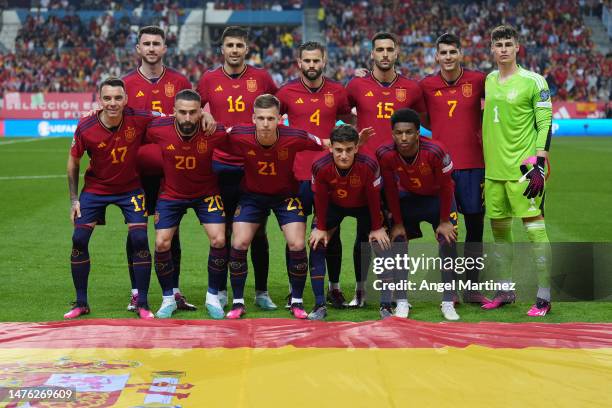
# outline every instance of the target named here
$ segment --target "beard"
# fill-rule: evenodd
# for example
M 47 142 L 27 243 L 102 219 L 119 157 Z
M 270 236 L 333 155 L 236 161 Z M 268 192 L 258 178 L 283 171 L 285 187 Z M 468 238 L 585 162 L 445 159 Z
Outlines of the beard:
M 301 70 L 301 71 L 305 78 L 309 80 L 310 81 L 314 81 L 321 77 L 321 76 L 323 72 L 322 68 L 317 70 Z
M 182 134 L 183 135 L 190 135 L 195 131 L 197 127 L 197 123 L 191 122 L 185 121 L 187 122 L 179 123 L 178 126 L 179 130 Z

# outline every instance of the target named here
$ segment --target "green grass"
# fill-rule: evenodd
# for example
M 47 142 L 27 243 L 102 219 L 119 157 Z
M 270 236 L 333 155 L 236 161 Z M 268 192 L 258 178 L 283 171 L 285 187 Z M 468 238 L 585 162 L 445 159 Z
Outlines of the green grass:
M 0 250 L 0 275 L 3 285 L 0 307 L 0 321 L 44 321 L 60 319 L 74 295 L 69 266 L 72 226 L 69 219 L 69 205 L 65 169 L 70 139 L 49 139 L 23 143 L 8 143 L 12 139 L 0 139 L 0 195 L 3 199 L 0 214 L 0 236 L 3 240 Z M 612 228 L 612 218 L 607 215 L 612 196 L 612 184 L 608 179 L 612 171 L 612 138 L 558 138 L 553 141 L 552 158 L 552 177 L 548 186 L 546 219 L 549 236 L 552 242 L 609 242 Z M 108 225 L 96 229 L 90 244 L 92 267 L 89 291 L 93 317 L 134 317 L 124 309 L 129 299 L 129 286 L 124 249 L 126 232 L 119 209 L 110 207 L 107 214 Z M 194 215 L 190 211 L 181 227 L 183 254 L 181 288 L 190 300 L 201 306 L 206 288 L 206 265 L 208 242 Z M 552 314 L 543 320 L 549 322 L 584 321 L 612 321 L 608 302 L 555 302 Z M 273 298 L 280 305 L 287 291 L 287 280 L 284 263 L 284 245 L 275 221 L 271 220 L 268 227 L 271 250 L 269 288 Z M 462 306 L 458 309 L 463 321 L 502 321 L 507 322 L 530 321 L 524 315 L 529 303 L 518 303 L 502 309 L 485 313 L 473 306 Z M 343 226 L 344 257 L 343 261 L 342 286 L 348 297 L 354 285 L 351 254 L 353 224 L 350 219 Z M 328 320 L 345 320 L 358 321 L 378 318 L 378 309 L 373 303 L 364 310 L 331 310 Z M 441 321 L 437 302 L 414 302 L 411 318 L 429 321 Z M 248 317 L 288 317 L 287 311 L 263 312 L 248 304 Z M 152 309 L 158 307 L 161 298 L 158 284 L 153 272 L 150 291 Z M 203 319 L 205 312 L 178 312 L 177 318 Z M 313 304 L 310 285 L 306 284 L 305 301 L 308 308 Z M 517 221 L 514 226 L 516 239 L 525 239 L 521 226 Z M 38 179 L 9 179 L 16 176 L 55 176 L 59 177 Z M 245 294 L 249 297 L 253 295 L 253 280 L 250 276 Z M 425 242 L 434 242 L 432 233 L 424 226 Z M 485 240 L 492 240 L 488 223 L 485 229 Z M 154 231 L 150 225 L 150 242 L 153 243 Z

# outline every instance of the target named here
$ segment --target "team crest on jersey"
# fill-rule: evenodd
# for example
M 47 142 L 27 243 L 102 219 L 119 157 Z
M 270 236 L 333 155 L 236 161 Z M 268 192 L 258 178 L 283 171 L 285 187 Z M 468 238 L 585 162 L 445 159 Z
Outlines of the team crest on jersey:
M 467 83 L 462 85 L 462 92 L 463 96 L 467 98 L 472 96 L 472 85 L 471 83 Z
M 175 93 L 175 88 L 173 83 L 166 83 L 164 87 L 165 95 L 168 97 L 174 97 Z
M 405 89 L 396 89 L 396 98 L 399 102 L 403 102 L 406 100 L 407 94 L 407 90 Z
M 351 175 L 349 179 L 349 183 L 351 187 L 360 187 L 361 185 L 361 180 L 359 175 Z
M 428 175 L 432 173 L 431 168 L 425 163 L 421 163 L 419 167 L 420 173 L 423 175 Z
M 257 81 L 253 79 L 249 79 L 245 82 L 247 82 L 247 91 L 252 92 L 256 92 L 257 90 Z
M 278 159 L 281 160 L 287 160 L 289 156 L 288 148 L 280 148 L 278 152 Z
M 205 140 L 199 140 L 197 144 L 197 149 L 198 153 L 202 154 L 206 152 L 207 150 L 207 141 Z
M 135 140 L 136 136 L 135 128 L 133 127 L 129 127 L 125 130 L 124 134 L 126 141 L 129 143 L 133 142 Z
M 329 107 L 329 108 L 333 107 L 335 103 L 334 96 L 334 95 L 330 93 L 324 95 L 324 100 L 325 106 Z

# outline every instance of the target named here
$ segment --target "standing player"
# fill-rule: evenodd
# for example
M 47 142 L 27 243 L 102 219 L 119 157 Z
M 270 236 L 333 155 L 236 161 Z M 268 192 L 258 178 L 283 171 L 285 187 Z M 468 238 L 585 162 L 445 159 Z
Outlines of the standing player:
M 304 130 L 322 139 L 328 139 L 330 134 L 338 119 L 348 123 L 353 123 L 354 117 L 348 104 L 348 97 L 345 89 L 342 85 L 323 76 L 327 60 L 325 47 L 317 42 L 307 42 L 299 46 L 297 62 L 299 68 L 300 78 L 291 81 L 281 87 L 276 95 L 281 103 L 281 114 L 287 114 L 290 126 Z M 342 255 L 342 250 L 339 230 L 331 239 L 327 246 L 326 259 L 329 272 L 329 286 L 328 299 L 333 307 L 340 308 L 344 307 L 345 299 L 340 289 L 339 283 Z M 313 162 L 320 152 L 304 151 L 297 154 L 293 169 L 295 176 L 300 183 L 300 197 L 307 217 L 312 212 L 313 196 L 311 185 L 311 171 Z
M 483 257 L 482 243 L 484 219 L 483 196 L 484 174 L 484 162 L 482 153 L 481 124 L 482 119 L 481 100 L 484 96 L 484 83 L 486 74 L 476 71 L 466 70 L 461 65 L 463 55 L 459 38 L 453 34 L 445 33 L 436 40 L 436 60 L 440 67 L 440 71 L 423 79 L 420 83 L 428 113 L 427 120 L 430 124 L 433 139 L 442 142 L 453 159 L 454 170 L 452 176 L 455 183 L 455 197 L 459 210 L 464 216 L 467 235 L 464 256 L 474 259 Z M 490 301 L 478 291 L 464 291 L 463 302 L 484 304 Z M 466 281 L 478 282 L 478 269 L 472 267 L 466 271 Z
M 275 94 L 278 88 L 267 71 L 253 67 L 245 63 L 245 58 L 248 52 L 248 32 L 241 27 L 229 26 L 223 32 L 221 38 L 221 51 L 225 61 L 221 67 L 205 72 L 196 88 L 202 99 L 202 106 L 209 104 L 210 111 L 216 120 L 228 127 L 243 123 L 252 123 L 253 103 L 260 94 Z M 244 174 L 244 160 L 222 149 L 216 149 L 213 157 L 215 170 L 219 175 L 221 194 L 226 210 L 227 220 L 230 224 L 240 196 L 240 182 Z M 264 225 L 258 232 L 253 241 L 251 256 L 255 272 L 256 304 L 264 310 L 273 310 L 277 308 L 267 293 L 267 282 L 269 263 L 268 243 Z M 226 283 L 219 294 L 223 306 L 227 301 Z M 231 233 L 231 226 L 228 225 L 227 233 Z
M 224 313 L 217 296 L 220 281 L 224 278 L 227 265 L 227 249 L 225 243 L 225 218 L 223 204 L 219 192 L 217 176 L 212 170 L 212 156 L 215 148 L 226 143 L 227 135 L 223 126 L 219 125 L 215 133 L 209 136 L 201 128 L 201 99 L 195 91 L 183 90 L 176 95 L 174 117 L 158 118 L 149 125 L 146 136 L 148 140 L 160 147 L 163 158 L 164 180 L 155 215 L 156 240 L 155 249 L 155 268 L 163 293 L 163 302 L 155 316 L 168 319 L 177 308 L 177 302 L 173 293 L 172 271 L 174 267 L 170 249 L 172 238 L 178 227 L 183 216 L 189 208 L 193 208 L 208 236 L 210 243 L 208 262 L 208 290 L 206 298 L 206 307 L 212 318 L 223 319 Z
M 374 64 L 371 72 L 364 77 L 357 77 L 352 79 L 347 86 L 350 105 L 356 107 L 357 115 L 357 129 L 362 129 L 370 126 L 374 128 L 375 136 L 370 139 L 360 149 L 360 153 L 375 157 L 376 148 L 392 141 L 389 120 L 395 111 L 402 108 L 411 108 L 419 112 L 424 118 L 426 109 L 423 101 L 422 92 L 417 82 L 408 79 L 396 72 L 394 68 L 399 55 L 399 48 L 396 38 L 392 33 L 381 32 L 374 35 L 371 42 L 372 49 L 371 56 Z M 355 297 L 348 305 L 360 307 L 365 304 L 365 279 L 357 283 Z
M 164 65 L 163 58 L 167 51 L 165 40 L 165 32 L 159 26 L 147 26 L 139 29 L 136 51 L 141 60 L 140 66 L 123 77 L 128 98 L 128 106 L 137 109 L 154 111 L 168 115 L 173 112 L 175 94 L 184 89 L 191 89 L 192 85 L 188 79 L 177 71 Z M 140 148 L 137 162 L 149 214 L 154 214 L 162 175 L 161 154 L 157 145 L 149 144 Z M 195 306 L 187 302 L 185 298 L 180 291 L 179 286 L 181 251 L 178 230 L 172 241 L 171 249 L 174 267 L 173 278 L 173 290 L 177 303 L 178 308 L 182 310 L 196 310 Z M 134 310 L 137 297 L 137 291 L 134 285 L 132 262 L 130 256 L 129 239 L 127 243 L 129 269 L 132 286 L 132 298 L 127 310 Z
M 391 239 L 396 242 L 422 237 L 419 224 L 423 221 L 430 223 L 434 229 L 439 243 L 439 252 L 442 259 L 456 257 L 456 230 L 457 216 L 453 194 L 454 184 L 451 175 L 453 164 L 450 157 L 439 142 L 420 136 L 420 122 L 418 113 L 410 109 L 400 109 L 391 116 L 391 125 L 394 143 L 382 146 L 376 152 L 382 173 L 386 200 L 392 215 L 393 226 L 391 230 Z M 455 311 L 453 299 L 456 294 L 454 290 L 444 289 L 441 308 L 444 317 L 448 320 L 458 320 L 459 316 Z M 399 317 L 408 317 L 410 306 L 405 292 L 395 292 L 397 304 L 395 315 Z M 454 277 L 454 270 L 442 268 L 442 281 L 446 284 L 452 284 Z M 390 299 L 381 300 L 381 317 L 391 316 Z
M 71 219 L 75 225 L 72 241 L 71 266 L 73 281 L 77 296 L 75 306 L 63 316 L 68 320 L 90 312 L 87 300 L 87 292 L 90 263 L 88 245 L 95 226 L 105 224 L 105 210 L 108 205 L 114 204 L 120 207 L 128 227 L 128 238 L 130 245 L 135 284 L 138 290 L 137 311 L 140 317 L 146 319 L 153 318 L 153 314 L 149 311 L 147 299 L 150 278 L 151 260 L 147 238 L 147 224 L 144 194 L 136 170 L 136 160 L 138 149 L 142 142 L 146 128 L 153 116 L 145 111 L 140 111 L 126 107 L 127 101 L 124 84 L 120 79 L 111 77 L 102 82 L 99 88 L 99 99 L 102 110 L 93 115 L 81 119 L 75 132 L 72 146 L 68 160 L 67 170 L 71 204 Z M 81 195 L 77 198 L 78 188 L 80 160 L 86 151 L 91 160 L 85 175 L 85 183 Z
M 391 243 L 383 226 L 380 195 L 381 179 L 378 163 L 367 156 L 357 153 L 359 138 L 357 131 L 351 125 L 342 125 L 333 130 L 330 137 L 331 152 L 320 158 L 313 164 L 312 171 L 316 216 L 309 242 L 311 247 L 310 256 L 311 281 L 315 299 L 315 305 L 308 318 L 312 320 L 322 320 L 327 314 L 324 298 L 325 254 L 329 242 L 333 236 L 338 234 L 337 230 L 345 216 L 355 217 L 357 221 L 357 239 L 362 247 L 364 242 L 378 242 L 383 249 L 388 249 Z M 362 250 L 356 255 L 354 267 L 356 271 L 362 271 Z
M 511 280 L 513 251 L 512 222 L 513 217 L 521 217 L 530 241 L 533 245 L 539 286 L 535 303 L 528 312 L 528 316 L 545 316 L 550 310 L 550 270 L 551 252 L 543 215 L 544 204 L 545 170 L 551 136 L 552 106 L 548 85 L 542 76 L 518 66 L 516 58 L 519 50 L 518 35 L 515 29 L 509 26 L 499 26 L 491 32 L 491 48 L 498 70 L 491 72 L 486 79 L 486 93 L 483 123 L 483 141 L 485 165 L 485 202 L 487 215 L 490 219 L 495 242 L 501 244 L 496 257 L 502 282 Z M 490 303 L 483 305 L 484 309 L 492 309 L 515 301 L 514 291 L 499 291 Z M 525 161 L 533 161 L 533 167 L 525 176 L 525 181 L 520 181 Z

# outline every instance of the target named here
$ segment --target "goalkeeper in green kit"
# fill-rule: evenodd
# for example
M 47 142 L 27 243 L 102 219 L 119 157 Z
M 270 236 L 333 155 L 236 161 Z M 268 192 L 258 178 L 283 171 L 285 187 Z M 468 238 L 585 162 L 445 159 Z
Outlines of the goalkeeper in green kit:
M 551 252 L 543 215 L 544 203 L 545 173 L 552 130 L 552 106 L 548 85 L 542 76 L 517 65 L 516 57 L 519 50 L 518 35 L 515 29 L 509 26 L 499 26 L 491 32 L 491 49 L 498 68 L 487 76 L 485 86 L 485 105 L 483 117 L 483 144 L 485 164 L 485 198 L 486 214 L 490 219 L 495 242 L 494 260 L 500 283 L 510 283 L 512 278 L 513 247 L 512 226 L 513 217 L 520 217 L 534 249 L 534 261 L 538 276 L 538 289 L 536 301 L 527 314 L 531 316 L 545 316 L 551 309 L 550 288 Z M 515 301 L 515 291 L 498 291 L 492 301 L 482 306 L 485 309 L 493 309 Z

